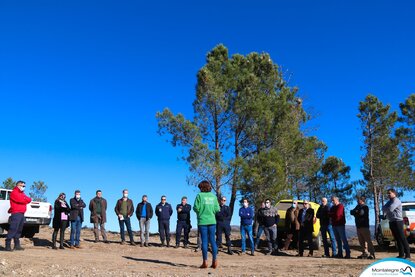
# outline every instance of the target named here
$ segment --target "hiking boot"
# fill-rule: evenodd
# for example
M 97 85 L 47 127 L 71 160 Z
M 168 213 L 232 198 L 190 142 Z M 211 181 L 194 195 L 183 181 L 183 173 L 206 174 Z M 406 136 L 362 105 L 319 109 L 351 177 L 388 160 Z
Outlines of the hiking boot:
M 207 260 L 204 260 L 201 266 L 199 267 L 202 268 L 207 268 L 208 266 Z
M 213 260 L 212 263 L 211 268 L 216 269 L 218 266 L 218 261 L 217 260 Z

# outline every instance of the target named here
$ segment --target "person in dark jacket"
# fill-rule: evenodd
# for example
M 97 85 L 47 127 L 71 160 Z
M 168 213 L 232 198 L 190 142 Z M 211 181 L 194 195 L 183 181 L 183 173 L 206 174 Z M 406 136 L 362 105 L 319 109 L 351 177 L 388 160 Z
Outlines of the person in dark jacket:
M 355 217 L 355 222 L 359 243 L 362 248 L 362 255 L 358 256 L 358 258 L 363 259 L 375 259 L 375 252 L 374 247 L 372 243 L 369 226 L 369 209 L 365 202 L 365 197 L 360 196 L 356 198 L 358 203 L 354 209 L 350 211 L 350 214 Z M 366 246 L 367 243 L 367 248 Z
M 95 243 L 99 242 L 99 228 L 101 232 L 101 234 L 105 243 L 108 243 L 105 227 L 106 219 L 107 201 L 102 196 L 102 191 L 97 189 L 96 193 L 96 197 L 91 200 L 89 205 L 90 215 L 90 223 L 93 223 L 94 225 Z
M 350 250 L 349 245 L 347 239 L 345 228 L 346 222 L 344 207 L 340 202 L 338 197 L 332 195 L 331 199 L 333 204 L 331 208 L 329 213 L 331 222 L 336 240 L 338 249 L 338 254 L 334 257 L 339 258 L 343 258 L 343 247 L 346 253 L 345 259 L 350 259 Z
M 262 218 L 259 216 L 258 216 L 261 211 L 261 210 L 265 208 L 265 202 L 262 202 L 260 208 L 258 209 L 258 213 L 255 214 L 255 221 L 254 226 L 255 224 L 257 225 L 256 230 L 257 230 L 256 232 L 255 249 L 258 250 L 260 242 L 261 237 L 264 231 L 264 227 L 263 225 Z
M 76 189 L 74 198 L 70 199 L 71 210 L 70 213 L 71 228 L 70 241 L 70 248 L 72 249 L 76 248 L 80 248 L 80 236 L 82 225 L 83 220 L 84 222 L 84 214 L 83 209 L 87 206 L 81 198 L 81 193 L 78 189 L 77 191 Z
M 286 212 L 285 219 L 285 227 L 287 234 L 283 250 L 288 250 L 292 242 L 296 246 L 296 244 L 298 240 L 298 234 L 300 227 L 300 225 L 298 219 L 298 215 L 299 209 L 296 200 L 293 200 L 291 207 L 288 208 Z
M 309 202 L 306 200 L 304 200 L 303 205 L 303 209 L 301 209 L 299 214 L 298 217 L 298 221 L 300 222 L 299 243 L 299 252 L 298 256 L 302 257 L 303 256 L 304 248 L 304 240 L 308 240 L 309 251 L 308 257 L 309 255 L 309 257 L 313 256 L 313 245 L 312 234 L 314 231 L 314 225 L 313 227 L 315 220 L 314 215 L 314 211 L 310 206 Z
M 173 212 L 172 208 L 170 204 L 166 202 L 166 196 L 163 195 L 161 198 L 161 202 L 156 206 L 156 215 L 158 218 L 159 231 L 161 242 L 162 247 L 166 246 L 165 241 L 167 242 L 167 247 L 171 246 L 170 245 L 170 218 Z
M 233 253 L 231 249 L 231 241 L 230 236 L 231 232 L 230 219 L 230 215 L 231 215 L 229 206 L 225 205 L 226 201 L 226 197 L 222 196 L 220 199 L 219 207 L 220 205 L 220 211 L 216 213 L 215 218 L 216 216 L 216 241 L 218 248 L 222 248 L 222 233 L 225 233 L 226 244 L 227 248 L 227 253 L 231 255 L 233 255 Z
M 60 231 L 60 249 L 64 249 L 63 242 L 64 244 L 64 236 L 66 228 L 69 226 L 69 220 L 70 208 L 67 202 L 66 201 L 66 197 L 65 193 L 61 192 L 55 201 L 54 204 L 54 213 L 53 222 L 52 226 L 54 230 L 52 236 L 52 247 L 53 249 L 57 249 L 56 244 L 57 236 L 59 229 Z
M 324 249 L 324 253 L 323 257 L 330 257 L 330 253 L 329 244 L 327 236 L 328 233 L 331 242 L 332 250 L 332 257 L 337 256 L 336 242 L 332 226 L 330 221 L 329 210 L 330 212 L 330 207 L 329 207 L 327 198 L 323 197 L 321 200 L 321 204 L 318 210 L 317 211 L 316 217 L 319 218 L 320 222 L 320 231 L 322 238 Z
M 134 241 L 133 235 L 131 227 L 131 223 L 130 219 L 131 217 L 134 213 L 134 208 L 132 200 L 128 197 L 128 190 L 124 189 L 122 193 L 123 193 L 123 197 L 117 201 L 115 208 L 115 212 L 118 217 L 119 224 L 120 228 L 121 242 L 122 245 L 125 244 L 125 233 L 124 224 L 126 225 L 127 231 L 129 235 L 130 243 L 133 247 L 134 246 L 136 245 Z
M 148 247 L 150 225 L 150 221 L 153 216 L 153 209 L 151 203 L 148 202 L 148 198 L 147 195 L 143 195 L 142 198 L 142 202 L 140 202 L 137 206 L 136 211 L 136 215 L 140 225 L 140 235 L 141 241 L 140 243 L 141 247 L 146 246 L 144 247 Z
M 241 235 L 241 246 L 242 254 L 245 254 L 246 248 L 246 235 L 248 235 L 249 240 L 251 248 L 251 255 L 254 256 L 255 254 L 254 250 L 255 251 L 253 238 L 252 225 L 254 216 L 254 212 L 253 208 L 249 206 L 249 202 L 248 199 L 243 199 L 243 205 L 244 206 L 239 209 L 239 215 L 241 219 L 240 229 Z
M 181 200 L 181 204 L 178 204 L 176 208 L 177 214 L 176 236 L 176 246 L 174 247 L 178 248 L 180 243 L 180 239 L 182 231 L 183 229 L 184 237 L 184 248 L 188 248 L 188 236 L 189 232 L 188 231 L 190 217 L 191 205 L 187 204 L 187 198 L 185 195 Z
M 32 200 L 24 192 L 26 185 L 24 181 L 18 181 L 15 186 L 10 195 L 10 208 L 8 211 L 11 215 L 9 219 L 10 220 L 10 224 L 7 236 L 5 241 L 6 245 L 5 251 L 13 251 L 11 248 L 11 241 L 13 238 L 14 244 L 14 250 L 24 250 L 20 244 L 20 239 L 24 224 L 25 219 L 24 214 L 26 211 L 27 206 Z
M 266 199 L 265 202 L 265 208 L 260 210 L 258 213 L 259 213 L 259 217 L 261 221 L 263 224 L 264 232 L 265 232 L 268 244 L 268 250 L 267 255 L 271 255 L 272 254 L 274 250 L 278 252 L 278 247 L 276 247 L 277 237 L 278 212 L 277 208 L 271 206 L 271 202 L 270 199 Z

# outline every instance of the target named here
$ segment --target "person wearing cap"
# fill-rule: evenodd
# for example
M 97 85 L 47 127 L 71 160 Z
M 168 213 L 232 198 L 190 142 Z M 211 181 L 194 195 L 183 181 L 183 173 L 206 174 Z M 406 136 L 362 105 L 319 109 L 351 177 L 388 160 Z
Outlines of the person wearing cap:
M 161 198 L 161 202 L 156 206 L 156 215 L 158 218 L 159 232 L 160 236 L 161 244 L 162 247 L 166 246 L 165 241 L 167 242 L 167 247 L 170 247 L 170 218 L 173 212 L 172 208 L 170 204 L 166 202 L 166 196 L 163 195 Z
M 140 246 L 143 247 L 143 246 L 148 247 L 150 225 L 150 221 L 153 216 L 153 209 L 151 203 L 148 202 L 148 198 L 146 194 L 142 196 L 142 200 L 137 206 L 136 211 L 136 215 L 140 225 L 140 235 L 141 241 Z
M 190 216 L 191 207 L 192 206 L 187 203 L 187 197 L 183 196 L 181 200 L 181 203 L 177 205 L 176 209 L 177 213 L 177 217 L 176 236 L 176 244 L 175 248 L 178 248 L 180 244 L 180 240 L 182 231 L 183 229 L 184 237 L 184 248 L 188 248 L 188 238 L 189 232 L 188 232 Z
M 131 246 L 135 246 L 136 245 L 134 241 L 133 235 L 131 227 L 131 222 L 130 218 L 134 213 L 134 209 L 133 202 L 128 196 L 128 191 L 129 190 L 125 189 L 121 192 L 123 193 L 123 197 L 117 201 L 115 208 L 115 212 L 118 217 L 119 224 L 120 228 L 121 242 L 122 245 L 125 244 L 125 232 L 124 225 L 125 223 L 129 237 Z
M 69 221 L 70 207 L 68 203 L 66 201 L 66 197 L 65 193 L 61 192 L 55 201 L 54 204 L 54 214 L 52 226 L 54 231 L 53 230 L 52 239 L 52 249 L 57 249 L 56 245 L 57 237 L 59 231 L 60 229 L 60 245 L 59 249 L 64 249 L 63 242 L 64 244 L 64 236 L 66 228 L 69 227 Z
M 309 203 L 306 199 L 303 202 L 303 209 L 301 209 L 298 215 L 298 221 L 300 222 L 299 243 L 299 252 L 298 256 L 302 257 L 303 256 L 304 248 L 304 240 L 307 240 L 309 249 L 309 253 L 308 255 L 309 257 L 313 256 L 313 243 L 312 234 L 314 231 L 314 225 L 313 227 L 315 220 L 314 213 L 314 209 L 311 208 Z
M 81 194 L 80 190 L 76 190 L 75 192 L 75 196 L 71 199 L 70 200 L 71 209 L 70 216 L 71 225 L 70 244 L 70 248 L 72 249 L 76 248 L 80 248 L 80 236 L 81 232 L 82 224 L 84 220 L 84 214 L 83 209 L 87 206 L 81 198 Z
M 96 193 L 96 197 L 90 200 L 89 209 L 91 213 L 90 216 L 90 223 L 93 223 L 94 225 L 95 243 L 99 242 L 99 229 L 100 229 L 102 237 L 105 243 L 108 243 L 107 236 L 105 228 L 106 219 L 107 201 L 102 196 L 102 191 L 97 189 Z
M 23 228 L 25 217 L 24 219 L 24 214 L 26 211 L 26 206 L 32 201 L 31 198 L 25 195 L 24 192 L 26 185 L 24 181 L 18 181 L 15 187 L 12 191 L 10 195 L 10 208 L 8 212 L 11 214 L 10 219 L 10 225 L 7 236 L 5 241 L 6 245 L 5 251 L 12 251 L 11 246 L 11 240 L 14 239 L 14 250 L 24 250 L 20 244 L 20 239 Z
M 225 235 L 227 249 L 227 253 L 230 255 L 234 255 L 233 254 L 231 247 L 231 241 L 230 236 L 231 232 L 230 219 L 230 215 L 231 215 L 229 206 L 225 205 L 227 200 L 225 196 L 221 196 L 219 205 L 220 207 L 220 211 L 216 213 L 216 241 L 218 248 L 222 248 L 222 233 L 226 234 Z

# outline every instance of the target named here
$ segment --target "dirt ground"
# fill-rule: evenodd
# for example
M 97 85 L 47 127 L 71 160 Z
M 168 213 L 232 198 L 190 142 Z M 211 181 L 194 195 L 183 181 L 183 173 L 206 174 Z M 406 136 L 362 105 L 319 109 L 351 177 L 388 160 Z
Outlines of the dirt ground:
M 199 269 L 202 259 L 201 252 L 195 252 L 196 244 L 196 238 L 192 235 L 190 248 L 164 248 L 160 247 L 158 236 L 151 236 L 149 248 L 144 247 L 127 245 L 120 245 L 119 233 L 108 233 L 109 244 L 95 243 L 93 233 L 90 229 L 83 229 L 81 235 L 81 249 L 52 250 L 51 245 L 51 229 L 47 227 L 42 229 L 33 239 L 20 239 L 25 251 L 1 252 L 0 261 L 0 275 L 11 276 L 358 276 L 373 261 L 355 259 L 360 254 L 356 239 L 350 240 L 353 259 L 348 260 L 344 259 L 321 258 L 322 252 L 321 250 L 315 252 L 314 257 L 295 257 L 296 250 L 285 251 L 278 256 L 265 256 L 265 249 L 256 252 L 255 256 L 235 254 L 231 256 L 221 251 L 218 256 L 219 265 L 218 269 Z M 377 258 L 393 257 L 397 254 L 392 247 L 389 252 L 376 252 Z M 240 252 L 238 234 L 234 232 L 235 252 Z M 1 246 L 4 246 L 4 235 L 0 242 Z M 69 239 L 69 230 L 67 230 L 65 239 Z M 134 240 L 140 241 L 137 233 Z M 209 263 L 211 258 L 209 253 Z

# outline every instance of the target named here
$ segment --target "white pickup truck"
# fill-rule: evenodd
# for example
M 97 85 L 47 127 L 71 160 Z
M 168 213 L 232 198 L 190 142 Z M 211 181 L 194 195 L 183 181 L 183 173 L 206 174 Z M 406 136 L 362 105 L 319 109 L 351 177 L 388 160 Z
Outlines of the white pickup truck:
M 22 236 L 29 238 L 32 238 L 35 234 L 39 232 L 40 225 L 49 225 L 51 221 L 52 207 L 50 203 L 44 202 L 37 202 L 33 201 L 27 205 L 27 210 L 24 215 L 25 217 L 25 221 L 22 233 Z M 10 202 L 9 198 L 12 190 L 0 188 L 0 233 L 3 233 L 4 230 L 8 230 L 9 226 L 9 221 L 10 213 L 8 213 L 10 206 Z

